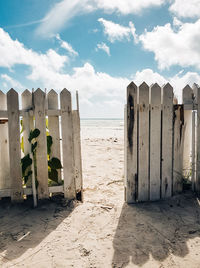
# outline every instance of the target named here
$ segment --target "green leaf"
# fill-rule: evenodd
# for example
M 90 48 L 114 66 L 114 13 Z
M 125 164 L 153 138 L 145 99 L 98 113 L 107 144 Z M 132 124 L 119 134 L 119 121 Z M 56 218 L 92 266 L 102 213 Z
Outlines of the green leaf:
M 19 145 L 21 145 L 21 149 L 24 154 L 24 137 L 22 136 L 21 140 L 21 144 Z
M 32 159 L 31 159 L 29 154 L 28 154 L 21 159 L 22 171 L 22 175 L 24 178 L 26 170 L 32 163 Z
M 37 138 L 40 134 L 40 130 L 36 128 L 37 129 L 32 130 L 34 131 L 31 130 L 30 132 L 29 139 L 28 139 L 30 143 L 32 140 L 32 139 Z
M 37 146 L 37 141 L 33 144 L 31 144 L 31 150 L 33 153 L 36 148 Z
M 61 169 L 62 167 L 61 163 L 59 159 L 55 157 L 52 158 L 52 159 L 48 161 L 48 165 L 49 165 L 51 169 Z
M 48 175 L 49 179 L 50 179 L 55 182 L 58 182 L 58 174 L 57 170 L 53 169 L 51 169 L 48 173 Z
M 53 143 L 52 136 L 48 135 L 50 136 L 47 136 L 47 153 L 49 156 L 51 152 L 51 148 Z

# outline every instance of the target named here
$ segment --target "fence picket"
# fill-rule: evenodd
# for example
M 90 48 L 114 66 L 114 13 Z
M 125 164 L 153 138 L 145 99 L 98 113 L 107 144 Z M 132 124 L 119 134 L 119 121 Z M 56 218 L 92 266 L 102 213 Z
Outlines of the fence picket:
M 11 191 L 11 200 L 17 202 L 22 200 L 22 184 L 21 163 L 21 158 L 20 137 L 20 131 L 19 116 L 19 112 L 18 93 L 13 89 L 12 89 L 8 91 L 7 96 L 8 121 L 8 125 L 9 147 L 10 169 Z
M 69 199 L 73 199 L 76 198 L 75 172 L 74 171 L 74 156 L 73 135 L 73 130 L 72 111 L 71 98 L 71 94 L 67 89 L 63 89 L 60 94 L 61 113 L 61 117 L 62 139 L 62 145 L 63 161 L 64 183 L 64 192 L 65 198 Z
M 10 188 L 10 174 L 9 169 L 10 171 L 9 155 L 8 136 L 8 122 L 2 122 L 2 124 L 0 124 L 0 189 L 5 189 Z M 0 109 L 3 110 L 7 110 L 7 105 L 6 96 L 0 89 Z
M 182 182 L 183 162 L 183 153 L 184 133 L 184 118 L 183 105 L 175 105 L 174 112 L 174 156 L 173 175 L 173 195 L 182 192 L 183 182 Z
M 188 139 L 184 139 L 183 154 L 183 173 L 184 177 L 189 177 L 191 172 L 190 173 L 191 168 L 191 164 L 192 148 L 192 110 L 188 110 L 184 109 L 184 119 L 185 131 L 185 135 L 187 138 Z M 184 108 L 188 106 L 186 105 L 192 105 L 193 103 L 193 92 L 192 88 L 188 85 L 183 89 L 182 97 L 184 106 Z
M 196 100 L 198 104 L 197 115 L 197 128 L 196 145 L 196 150 L 197 148 L 196 155 L 196 168 L 197 168 L 196 172 L 196 176 L 195 189 L 198 194 L 200 194 L 200 87 L 197 87 L 196 90 L 197 94 L 196 95 Z
M 60 148 L 60 140 L 59 121 L 59 117 L 57 116 L 48 116 L 48 127 L 50 135 L 52 136 L 53 142 L 51 149 L 51 152 L 50 157 L 55 157 L 59 159 L 61 159 Z M 58 94 L 52 89 L 48 94 L 47 99 L 48 97 L 48 109 L 51 110 L 57 110 L 58 108 Z M 61 173 L 59 169 L 58 172 L 58 182 L 61 182 Z
M 45 106 L 45 94 L 41 89 L 37 89 L 34 93 L 35 118 L 35 127 L 40 130 L 40 134 L 37 140 L 38 143 L 36 151 L 37 165 L 37 179 L 39 184 L 38 187 L 38 198 L 41 199 L 47 198 L 49 197 L 48 184 L 48 173 L 47 152 L 47 148 L 46 131 L 46 127 Z
M 149 198 L 149 89 L 148 85 L 144 82 L 139 87 L 139 153 L 139 159 L 138 180 L 138 201 L 147 201 Z
M 33 116 L 29 116 L 31 115 L 27 112 L 25 116 L 23 116 L 23 121 L 22 119 L 23 127 L 23 136 L 24 150 L 24 154 L 26 155 L 31 153 L 31 148 L 30 143 L 28 140 L 31 128 L 33 130 L 34 127 Z M 26 90 L 22 93 L 21 97 L 22 101 L 22 109 L 27 110 L 32 109 L 32 95 L 30 91 Z M 27 187 L 31 187 L 32 178 L 31 177 L 33 176 L 30 176 L 26 184 Z
M 161 150 L 160 152 L 161 142 L 161 89 L 159 85 L 158 84 L 154 84 L 154 85 L 150 87 L 150 101 L 151 105 L 150 116 L 150 200 L 154 201 L 160 199 L 160 160 L 161 162 L 160 156 Z
M 137 115 L 138 114 L 137 110 L 137 106 L 138 92 L 137 87 L 132 81 L 127 88 L 127 104 L 125 113 L 126 117 L 126 121 L 125 128 L 126 126 L 125 139 L 125 149 L 126 153 L 125 160 L 125 165 L 126 171 L 125 169 L 126 179 L 125 177 L 126 182 L 125 197 L 127 203 L 132 203 L 136 202 L 138 193 L 137 194 L 138 190 L 137 161 L 137 128 L 138 124 Z
M 170 197 L 172 194 L 172 175 L 173 177 L 172 171 L 173 151 L 172 144 L 173 134 L 172 136 L 173 124 L 173 89 L 169 83 L 167 83 L 162 89 L 162 166 L 161 164 L 162 170 L 162 182 L 161 197 L 164 198 Z

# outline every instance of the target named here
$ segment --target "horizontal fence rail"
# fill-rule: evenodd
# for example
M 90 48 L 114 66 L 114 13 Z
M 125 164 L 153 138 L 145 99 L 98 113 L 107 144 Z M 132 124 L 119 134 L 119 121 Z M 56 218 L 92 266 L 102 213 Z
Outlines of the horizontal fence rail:
M 145 82 L 138 86 L 131 82 L 127 89 L 127 103 L 125 106 L 125 126 L 124 131 L 125 149 L 125 199 L 127 203 L 133 203 L 143 201 L 153 201 L 167 198 L 182 192 L 183 188 L 183 180 L 186 179 L 192 184 L 192 189 L 200 194 L 200 91 L 200 87 L 195 83 L 192 89 L 188 84 L 182 91 L 182 104 L 178 104 L 177 100 L 174 96 L 173 88 L 169 83 L 161 87 L 157 83 L 149 87 Z
M 64 197 L 71 200 L 77 198 L 82 199 L 82 165 L 81 154 L 80 131 L 80 121 L 78 101 L 78 93 L 76 94 L 77 102 L 77 109 L 72 111 L 72 105 L 71 94 L 67 89 L 63 89 L 59 95 L 53 89 L 47 94 L 38 88 L 34 93 L 26 90 L 20 95 L 21 99 L 22 109 L 19 111 L 19 97 L 17 92 L 13 88 L 5 94 L 0 90 L 0 198 L 7 197 L 11 197 L 11 201 L 22 201 L 26 195 L 37 194 L 38 199 L 46 199 L 53 193 L 63 193 Z M 32 156 L 32 167 L 29 167 L 31 174 L 26 182 L 22 179 L 22 165 L 21 159 L 27 155 Z M 28 141 L 30 133 L 33 129 L 38 129 L 40 133 L 36 138 L 36 155 L 33 154 L 32 144 Z M 49 161 L 53 161 L 52 158 L 60 160 L 62 166 L 57 169 L 51 166 Z M 50 150 L 47 143 L 47 136 L 51 137 L 52 142 Z M 53 168 L 54 174 L 57 179 L 48 177 Z M 60 96 L 60 107 L 58 106 Z M 34 176 L 38 180 L 33 180 Z M 34 189 L 33 182 L 36 184 Z

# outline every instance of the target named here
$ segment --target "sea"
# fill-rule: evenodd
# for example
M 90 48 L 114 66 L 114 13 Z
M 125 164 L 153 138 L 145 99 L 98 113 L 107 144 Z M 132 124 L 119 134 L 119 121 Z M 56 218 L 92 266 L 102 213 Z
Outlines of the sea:
M 101 118 L 95 119 L 97 118 L 91 119 L 92 118 L 88 119 L 81 119 L 81 137 L 82 139 L 91 138 L 100 138 L 104 139 L 113 138 L 123 138 L 124 136 L 124 120 L 122 119 L 112 119 L 114 118 L 102 119 Z

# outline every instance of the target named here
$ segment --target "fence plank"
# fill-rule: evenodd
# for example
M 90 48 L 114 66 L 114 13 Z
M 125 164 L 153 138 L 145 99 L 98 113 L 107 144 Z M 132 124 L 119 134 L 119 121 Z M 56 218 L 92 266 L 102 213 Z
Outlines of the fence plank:
M 8 122 L 4 122 L 6 123 L 0 124 L 0 189 L 3 189 L 10 188 L 10 174 L 9 169 L 10 171 L 9 155 L 8 136 Z M 7 105 L 6 96 L 1 90 L 0 93 L 0 109 L 5 110 L 7 110 Z
M 76 198 L 75 174 L 74 169 L 74 156 L 73 135 L 73 130 L 72 115 L 71 94 L 67 89 L 63 89 L 60 94 L 61 114 L 62 112 L 61 116 L 62 138 L 62 145 L 63 161 L 64 183 L 64 192 L 65 198 L 70 199 L 68 200 Z
M 192 110 L 185 110 L 184 108 L 184 117 L 185 133 L 185 137 L 187 137 L 188 138 L 184 139 L 183 153 L 183 173 L 184 177 L 190 177 L 191 171 L 191 166 L 192 158 L 191 160 L 192 152 Z M 193 91 L 189 85 L 188 84 L 185 88 L 184 86 L 182 97 L 184 106 L 190 104 L 192 105 L 193 103 Z
M 160 164 L 161 158 L 160 160 L 161 149 L 160 151 L 161 143 L 161 89 L 159 85 L 158 84 L 154 84 L 154 85 L 150 87 L 150 101 L 151 105 L 150 116 L 150 200 L 154 201 L 160 199 L 160 176 L 161 178 L 160 169 Z
M 57 116 L 48 116 L 48 126 L 50 135 L 52 136 L 53 142 L 51 149 L 51 151 L 50 158 L 55 157 L 61 160 L 60 147 L 60 140 L 59 121 L 59 117 Z M 58 94 L 52 89 L 48 94 L 47 98 L 48 100 L 48 109 L 50 110 L 54 110 L 58 109 Z M 62 171 L 58 170 L 58 182 L 61 182 L 61 172 Z
M 41 199 L 47 198 L 49 197 L 48 184 L 48 172 L 47 153 L 47 149 L 46 132 L 46 128 L 45 107 L 45 94 L 41 89 L 37 89 L 34 93 L 35 118 L 35 127 L 40 130 L 40 134 L 38 138 L 37 139 L 38 145 L 36 150 L 37 166 L 37 179 L 39 184 L 38 187 L 38 198 Z
M 177 194 L 182 192 L 182 188 L 183 184 L 182 180 L 183 164 L 183 153 L 184 133 L 184 114 L 183 105 L 174 105 L 174 155 L 173 174 L 173 195 Z
M 9 145 L 10 167 L 11 190 L 11 200 L 17 202 L 22 200 L 22 184 L 21 163 L 21 158 L 20 137 L 19 112 L 18 93 L 12 89 L 7 93 L 7 98 L 8 120 L 8 127 Z
M 195 189 L 198 194 L 200 194 L 200 87 L 197 87 L 196 90 L 196 100 L 198 104 L 197 115 L 197 131 L 196 142 L 196 146 L 197 150 L 196 155 L 197 160 L 196 161 L 196 168 L 197 168 L 196 172 L 196 176 Z
M 126 110 L 125 115 L 126 113 L 125 138 L 125 150 L 126 152 L 125 163 L 126 172 L 125 170 L 126 178 L 125 177 L 126 182 L 125 197 L 127 203 L 132 203 L 136 202 L 138 193 L 138 187 L 137 164 L 137 111 L 137 104 L 138 92 L 137 87 L 132 81 L 127 88 L 127 103 Z
M 147 201 L 149 198 L 149 88 L 147 84 L 146 83 L 142 83 L 139 87 L 139 161 L 138 182 L 138 201 Z
M 33 131 L 34 126 L 33 125 L 33 116 L 30 116 L 29 112 L 28 112 L 24 115 L 23 116 L 23 136 L 24 150 L 24 154 L 26 155 L 31 153 L 31 146 L 29 141 L 28 140 L 31 128 Z M 32 107 L 32 95 L 30 91 L 26 90 L 22 93 L 21 97 L 22 101 L 22 109 L 27 111 L 31 109 Z M 32 176 L 30 176 L 26 184 L 27 187 L 31 187 L 32 181 Z
M 173 127 L 173 89 L 169 83 L 167 83 L 162 89 L 162 167 L 161 165 L 162 171 L 162 182 L 161 197 L 164 198 L 170 197 L 172 194 L 172 176 L 173 176 L 172 172 L 173 154 L 172 141 L 173 137 L 172 133 Z
M 74 150 L 74 155 L 75 173 L 76 192 L 76 193 L 80 193 L 81 197 L 80 199 L 82 199 L 83 182 L 82 181 L 82 165 L 81 152 L 81 148 L 80 129 L 80 119 L 78 110 L 74 110 L 72 113 L 73 119 L 73 132 Z

